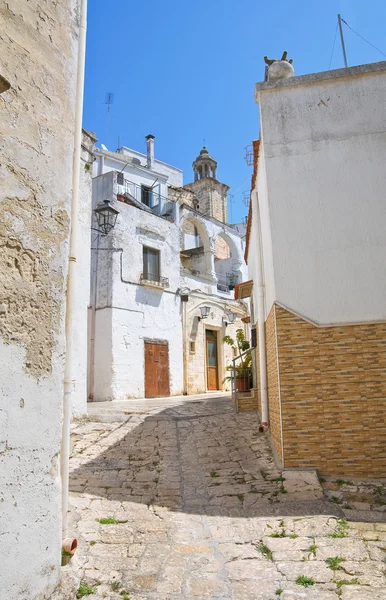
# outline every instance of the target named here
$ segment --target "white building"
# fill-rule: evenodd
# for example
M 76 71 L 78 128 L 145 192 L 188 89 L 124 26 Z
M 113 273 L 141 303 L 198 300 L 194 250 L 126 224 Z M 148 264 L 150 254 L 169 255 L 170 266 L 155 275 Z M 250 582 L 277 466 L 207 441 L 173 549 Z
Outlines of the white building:
M 239 319 L 246 315 L 246 306 L 232 300 L 232 287 L 244 278 L 243 241 L 238 231 L 226 223 L 226 186 L 215 179 L 215 162 L 204 148 L 194 166 L 210 164 L 211 168 L 196 176 L 196 182 L 184 187 L 182 171 L 154 158 L 154 136 L 147 136 L 147 155 L 123 147 L 116 152 L 96 149 L 93 185 L 93 208 L 104 200 L 110 200 L 119 213 L 116 225 L 108 236 L 93 235 L 90 332 L 89 400 L 100 400 L 176 395 L 223 388 L 227 365 L 232 357 L 232 349 L 223 344 L 222 337 L 243 325 Z
M 253 280 L 253 320 L 260 332 L 261 401 L 263 414 L 268 379 L 269 419 L 273 441 L 279 461 L 286 467 L 317 468 L 328 474 L 385 477 L 386 422 L 385 417 L 386 378 L 384 369 L 386 357 L 386 221 L 385 200 L 386 176 L 384 155 L 386 140 L 385 121 L 386 66 L 384 62 L 294 77 L 292 67 L 284 61 L 277 61 L 268 69 L 268 81 L 256 84 L 255 96 L 260 112 L 260 141 L 255 143 L 255 169 L 248 226 L 247 257 L 250 276 Z M 276 71 L 274 79 L 270 77 L 272 67 Z

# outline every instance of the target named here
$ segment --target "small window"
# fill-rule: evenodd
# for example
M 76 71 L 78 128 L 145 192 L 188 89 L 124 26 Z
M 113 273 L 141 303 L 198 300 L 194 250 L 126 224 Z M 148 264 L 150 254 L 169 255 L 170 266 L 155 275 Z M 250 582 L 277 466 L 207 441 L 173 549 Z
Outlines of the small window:
M 141 188 L 141 199 L 142 203 L 151 208 L 153 204 L 152 199 L 153 191 L 152 193 L 152 188 L 142 185 Z
M 120 185 L 124 185 L 124 176 L 122 172 L 118 172 L 117 175 L 117 184 Z
M 153 281 L 158 281 L 160 278 L 160 251 L 158 250 L 143 246 L 143 276 L 147 279 Z
M 193 354 L 196 352 L 196 345 L 195 341 L 190 341 L 190 353 Z

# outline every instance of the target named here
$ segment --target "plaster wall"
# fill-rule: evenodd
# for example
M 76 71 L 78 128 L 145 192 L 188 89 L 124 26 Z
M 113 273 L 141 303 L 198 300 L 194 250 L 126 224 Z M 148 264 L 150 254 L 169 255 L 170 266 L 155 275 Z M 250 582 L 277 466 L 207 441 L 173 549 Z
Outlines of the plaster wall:
M 10 82 L 10 89 L 1 94 L 0 107 L 0 247 L 0 397 L 0 527 L 3 552 L 0 573 L 1 597 L 8 600 L 40 600 L 52 598 L 60 579 L 61 531 L 59 454 L 61 437 L 65 342 L 64 334 L 67 266 L 74 138 L 75 83 L 77 64 L 78 2 L 71 0 L 58 2 L 13 0 L 0 6 L 1 75 Z
M 72 398 L 72 415 L 78 415 L 87 413 L 87 369 L 88 351 L 87 347 L 88 331 L 88 308 L 90 301 L 90 270 L 91 252 L 90 248 L 91 234 L 95 237 L 94 232 L 91 232 L 91 192 L 92 185 L 91 172 L 93 160 L 93 151 L 95 138 L 83 131 L 82 141 L 83 147 L 81 161 L 79 199 L 79 217 L 77 246 L 76 279 L 75 291 L 76 295 L 75 312 L 75 318 L 77 326 L 74 332 L 74 390 Z
M 236 302 L 227 302 L 220 297 L 209 298 L 196 292 L 190 295 L 186 307 L 185 348 L 187 359 L 187 388 L 188 394 L 204 393 L 207 389 L 207 382 L 206 369 L 207 365 L 205 331 L 209 329 L 217 332 L 218 365 L 218 390 L 230 390 L 230 382 L 223 379 L 230 374 L 226 369 L 227 366 L 232 364 L 234 353 L 232 348 L 222 342 L 223 336 L 228 335 L 235 339 L 236 330 L 240 327 L 244 329 L 244 325 L 240 320 L 242 313 Z M 234 324 L 229 324 L 226 328 L 223 321 L 228 309 L 240 311 L 238 318 Z M 210 306 L 210 313 L 208 318 L 199 321 L 200 311 L 200 306 Z
M 124 203 L 117 203 L 120 213 L 116 227 L 110 239 L 111 246 L 115 251 L 108 253 L 111 258 L 111 264 L 100 265 L 98 271 L 99 289 L 112 289 L 110 301 L 104 293 L 107 304 L 102 308 L 102 297 L 98 296 L 97 315 L 103 311 L 110 315 L 111 325 L 107 323 L 112 335 L 108 344 L 111 357 L 111 391 L 107 387 L 105 382 L 101 387 L 95 379 L 95 400 L 102 400 L 107 392 L 112 399 L 144 397 L 144 339 L 167 340 L 169 345 L 170 391 L 172 396 L 183 392 L 182 337 L 180 306 L 180 296 L 176 293 L 179 286 L 179 249 L 179 230 L 176 224 Z M 143 269 L 143 249 L 144 245 L 160 251 L 160 275 L 169 279 L 169 287 L 165 289 L 154 288 L 139 282 Z M 102 381 L 107 382 L 109 366 L 105 367 L 99 362 L 105 360 L 105 349 L 96 351 L 95 362 L 95 373 L 101 368 L 107 374 Z M 104 343 L 103 329 L 96 335 L 97 347 Z
M 259 261 L 262 260 L 262 268 L 265 291 L 265 318 L 267 318 L 275 300 L 275 284 L 273 262 L 269 198 L 267 186 L 265 163 L 264 141 L 264 133 L 261 129 L 260 139 L 261 139 L 258 164 L 258 172 L 255 190 L 256 194 L 252 191 L 251 198 L 252 219 L 249 244 L 248 257 L 248 279 L 253 279 L 255 283 L 252 290 L 253 304 L 255 308 L 255 317 L 257 317 L 258 296 L 257 295 L 257 272 Z
M 270 86 L 264 83 L 260 87 L 260 117 L 263 134 L 264 158 L 268 191 L 259 195 L 265 228 L 271 230 L 273 254 L 274 284 L 271 280 L 270 268 L 266 270 L 267 310 L 272 303 L 272 294 L 277 301 L 320 324 L 368 321 L 386 319 L 386 281 L 384 274 L 386 251 L 384 194 L 386 184 L 386 172 L 384 166 L 384 151 L 386 139 L 385 114 L 386 62 L 351 69 L 297 78 Z

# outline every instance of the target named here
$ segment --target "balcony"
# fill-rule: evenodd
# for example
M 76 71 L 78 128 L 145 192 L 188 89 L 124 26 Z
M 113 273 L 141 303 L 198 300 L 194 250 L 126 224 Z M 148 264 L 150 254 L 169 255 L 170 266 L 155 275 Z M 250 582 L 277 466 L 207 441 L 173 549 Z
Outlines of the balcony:
M 140 279 L 141 284 L 160 289 L 164 289 L 169 287 L 169 279 L 156 274 L 142 273 Z
M 225 275 L 218 275 L 217 278 L 217 290 L 223 293 L 230 293 L 230 291 L 234 289 L 235 285 L 236 277 L 234 273 L 228 273 L 224 276 Z
M 123 201 L 129 203 L 133 204 L 137 207 L 152 213 L 157 216 L 165 219 L 171 222 L 175 222 L 175 203 L 167 198 L 161 195 L 158 190 L 137 184 L 121 177 L 118 177 L 117 196 L 123 196 Z

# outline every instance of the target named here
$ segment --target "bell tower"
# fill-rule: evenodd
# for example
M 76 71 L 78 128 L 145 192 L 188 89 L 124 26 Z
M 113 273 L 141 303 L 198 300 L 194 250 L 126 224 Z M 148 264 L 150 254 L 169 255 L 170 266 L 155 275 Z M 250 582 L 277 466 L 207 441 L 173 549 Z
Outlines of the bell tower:
M 194 182 L 183 186 L 195 194 L 196 200 L 195 207 L 198 212 L 222 222 L 227 223 L 228 219 L 227 208 L 227 193 L 230 187 L 217 180 L 217 163 L 215 159 L 209 155 L 208 149 L 204 146 L 192 164 L 194 173 Z

